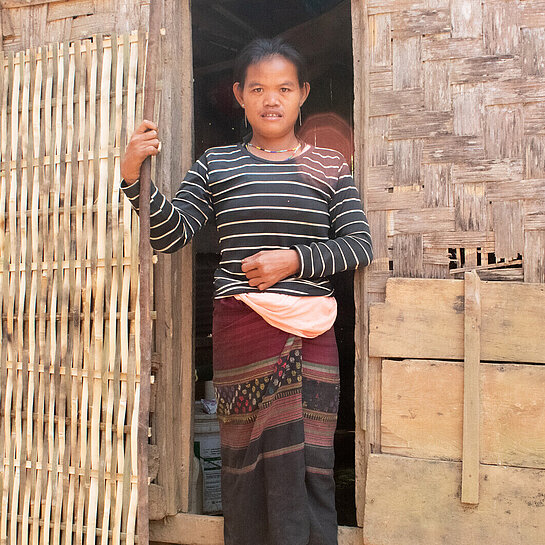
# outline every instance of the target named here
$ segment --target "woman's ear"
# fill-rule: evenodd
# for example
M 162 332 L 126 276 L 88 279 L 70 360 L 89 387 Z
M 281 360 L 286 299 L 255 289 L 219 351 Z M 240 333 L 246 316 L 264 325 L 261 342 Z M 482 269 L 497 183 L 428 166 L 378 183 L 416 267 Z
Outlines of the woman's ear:
M 302 106 L 308 97 L 308 96 L 310 92 L 310 86 L 309 82 L 304 82 L 304 83 L 301 89 L 302 90 L 302 94 L 300 103 L 300 107 Z
M 235 82 L 233 85 L 233 92 L 236 99 L 239 104 L 243 109 L 244 107 L 244 103 L 242 95 L 242 88 L 240 84 L 240 82 Z

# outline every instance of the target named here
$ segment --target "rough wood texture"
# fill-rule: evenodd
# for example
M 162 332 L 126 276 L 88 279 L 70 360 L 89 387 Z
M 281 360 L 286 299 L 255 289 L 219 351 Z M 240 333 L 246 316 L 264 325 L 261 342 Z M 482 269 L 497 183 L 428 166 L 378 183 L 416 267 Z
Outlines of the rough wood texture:
M 371 412 L 368 407 L 369 403 L 374 406 L 380 393 L 370 382 L 370 376 L 368 352 L 368 270 L 355 272 L 354 281 L 355 317 L 355 418 L 355 471 L 358 476 L 356 480 L 356 515 L 359 526 L 363 525 L 365 501 L 365 481 L 367 473 L 367 461 L 372 442 L 380 442 L 379 427 L 373 426 Z M 366 91 L 369 87 L 369 52 L 367 46 L 369 39 L 367 4 L 358 0 L 352 0 L 351 4 L 354 74 L 354 132 L 354 158 L 355 180 L 363 199 L 367 200 L 368 182 L 367 176 L 370 159 L 369 148 L 366 143 L 370 130 L 369 115 L 369 96 Z
M 147 27 L 149 8 L 149 0 L 3 0 L 1 4 L 2 20 L 3 49 L 7 51 L 16 51 L 49 43 L 86 38 L 98 33 L 109 34 L 121 34 Z M 165 3 L 169 0 L 161 0 Z
M 479 453 L 480 441 L 480 371 L 481 349 L 481 324 L 482 318 L 480 281 L 476 271 L 465 272 L 464 291 L 464 355 L 463 440 L 462 467 L 462 485 L 461 502 L 468 504 L 478 504 L 479 498 L 479 473 L 480 457 Z
M 1 247 L 0 300 L 2 307 L 0 377 L 3 414 L 0 433 L 2 507 L 0 515 L 0 542 L 8 544 L 108 542 L 134 543 L 137 499 L 136 431 L 139 389 L 137 277 L 138 263 L 136 218 L 120 191 L 119 159 L 121 143 L 133 126 L 142 74 L 137 72 L 139 45 L 137 36 L 126 36 L 59 44 L 1 57 L 0 96 L 1 167 L 0 186 Z
M 464 282 L 455 280 L 411 279 L 391 278 L 387 282 L 385 303 L 373 304 L 370 308 L 370 356 L 377 357 L 464 359 Z M 482 323 L 481 328 L 481 360 L 490 361 L 525 362 L 545 363 L 545 338 L 539 334 L 545 322 L 545 286 L 540 284 L 481 282 Z
M 461 543 L 472 545 L 493 545 L 536 544 L 542 543 L 545 529 L 545 504 L 543 491 L 545 486 L 545 470 L 490 466 L 482 466 L 480 479 L 481 497 L 479 505 L 475 507 L 464 506 L 460 501 L 461 464 L 453 462 L 427 461 L 387 455 L 371 455 L 369 462 L 364 543 L 376 545 L 403 545 L 428 544 L 457 545 Z
M 449 271 L 523 257 L 518 278 L 541 280 L 545 275 L 538 242 L 544 230 L 541 224 L 530 234 L 527 221 L 528 213 L 519 201 L 539 198 L 534 190 L 545 178 L 544 112 L 545 108 L 545 30 L 542 1 L 495 0 L 379 1 L 367 2 L 369 33 L 369 111 L 371 132 L 369 141 L 370 167 L 381 165 L 393 171 L 393 177 L 368 175 L 368 208 L 393 212 L 384 217 L 372 216 L 371 223 L 372 232 L 387 230 L 387 238 L 375 240 L 375 249 L 393 263 L 393 276 L 407 276 L 446 277 Z M 450 244 L 425 245 L 409 258 L 406 245 L 395 241 L 399 235 L 425 235 L 436 230 L 452 235 Z M 476 254 L 466 262 L 465 234 L 470 231 L 493 232 L 494 241 L 484 237 Z M 369 285 L 380 285 L 381 270 L 371 267 Z M 429 168 L 442 168 L 441 177 L 429 175 Z M 411 185 L 412 192 L 396 193 L 396 188 Z M 498 271 L 492 275 L 499 280 L 512 278 Z M 449 222 L 444 207 L 450 208 L 454 222 Z M 437 255 L 447 256 L 447 262 L 437 263 Z M 488 200 L 502 200 L 490 209 Z M 460 278 L 458 271 L 451 273 L 454 278 Z M 377 221 L 385 222 L 385 226 L 376 226 Z M 408 266 L 399 263 L 409 259 Z
M 156 347 L 160 360 L 156 376 L 157 389 L 162 394 L 157 396 L 152 419 L 153 432 L 161 453 L 157 482 L 164 489 L 169 516 L 188 509 L 190 490 L 190 466 L 193 456 L 192 423 L 194 377 L 193 362 L 193 271 L 192 248 L 188 247 L 174 254 L 158 254 L 154 272 L 156 300 L 160 302 L 158 317 L 155 326 Z M 171 198 L 178 189 L 180 173 L 190 168 L 193 160 L 193 105 L 191 26 L 189 1 L 164 2 L 165 35 L 161 45 L 163 53 L 161 65 L 162 83 L 162 100 L 158 123 L 163 146 L 156 165 L 158 174 L 155 181 L 163 193 Z M 185 70 L 178 70 L 178 66 L 185 66 Z
M 180 513 L 174 516 L 168 517 L 163 522 L 150 522 L 150 536 L 153 541 L 165 543 L 173 543 L 183 545 L 223 545 L 223 517 L 186 514 Z M 362 530 L 358 528 L 340 526 L 338 533 L 338 545 L 362 545 Z
M 382 452 L 417 458 L 439 459 L 457 461 L 462 460 L 462 439 L 464 368 L 462 363 L 431 360 L 406 360 L 400 361 L 384 360 L 382 384 Z M 480 418 L 481 428 L 480 441 L 480 463 L 545 469 L 545 437 L 542 430 L 545 419 L 545 402 L 542 395 L 545 384 L 545 366 L 514 364 L 494 364 L 482 363 L 481 368 L 480 393 Z

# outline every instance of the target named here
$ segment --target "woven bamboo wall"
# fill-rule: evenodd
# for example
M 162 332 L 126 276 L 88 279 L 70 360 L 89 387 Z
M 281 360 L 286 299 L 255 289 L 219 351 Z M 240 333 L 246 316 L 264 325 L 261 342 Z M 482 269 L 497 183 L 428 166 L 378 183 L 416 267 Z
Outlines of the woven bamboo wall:
M 386 279 L 390 276 L 444 278 L 461 278 L 462 271 L 477 268 L 482 279 L 545 282 L 545 60 L 545 2 L 538 0 L 368 0 L 367 7 L 369 38 L 369 163 L 366 204 L 372 228 L 376 258 L 369 271 L 370 300 L 383 300 Z
M 0 296 L 2 317 L 0 363 L 0 453 L 2 457 L 0 527 L 0 542 L 10 544 L 134 543 L 137 500 L 136 445 L 139 382 L 138 349 L 138 311 L 137 220 L 119 188 L 119 157 L 141 108 L 142 45 L 135 36 L 119 38 L 96 38 L 3 55 L 0 83 L 1 132 L 0 229 Z

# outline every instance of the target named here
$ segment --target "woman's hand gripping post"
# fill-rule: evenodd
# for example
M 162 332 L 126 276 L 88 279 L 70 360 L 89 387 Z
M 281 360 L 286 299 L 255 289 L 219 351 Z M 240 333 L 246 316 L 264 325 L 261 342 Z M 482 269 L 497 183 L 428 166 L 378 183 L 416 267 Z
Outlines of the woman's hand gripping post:
M 129 186 L 140 178 L 140 169 L 143 162 L 148 156 L 155 156 L 160 152 L 161 144 L 158 138 L 158 128 L 156 124 L 148 120 L 144 120 L 133 133 L 127 146 L 121 164 L 121 176 Z

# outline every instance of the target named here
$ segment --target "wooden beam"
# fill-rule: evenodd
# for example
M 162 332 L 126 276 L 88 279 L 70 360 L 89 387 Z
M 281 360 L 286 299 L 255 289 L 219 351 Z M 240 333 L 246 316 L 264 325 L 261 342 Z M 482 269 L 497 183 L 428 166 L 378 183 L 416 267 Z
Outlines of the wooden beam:
M 364 543 L 376 545 L 413 545 L 417 544 L 442 545 L 526 545 L 543 543 L 545 532 L 545 503 L 543 495 L 545 488 L 545 470 L 482 465 L 480 478 L 481 494 L 480 505 L 470 508 L 460 502 L 460 486 L 461 464 L 457 462 L 433 461 L 378 454 L 372 454 L 369 461 L 366 514 L 364 529 Z
M 137 521 L 139 544 L 145 545 L 149 543 L 148 466 L 148 440 L 151 379 L 152 324 L 150 312 L 151 308 L 151 265 L 152 251 L 150 243 L 150 196 L 151 174 L 151 158 L 147 158 L 142 165 L 140 172 L 140 207 L 139 258 L 140 262 L 139 279 L 140 327 L 140 379 L 137 446 L 138 496 Z M 160 56 L 160 34 L 162 10 L 158 0 L 151 0 L 148 33 L 146 70 L 145 75 L 143 117 L 149 120 L 154 120 L 157 72 Z
M 479 476 L 480 460 L 479 451 L 480 429 L 480 372 L 479 374 L 481 351 L 481 301 L 480 280 L 476 271 L 465 273 L 465 308 L 464 331 L 464 406 L 463 429 L 462 480 L 462 487 L 461 502 L 475 505 L 479 503 Z
M 369 279 L 368 269 L 355 271 L 354 280 L 355 329 L 355 379 L 354 383 L 355 397 L 355 465 L 356 483 L 355 487 L 356 515 L 359 526 L 363 525 L 365 505 L 367 466 L 368 457 L 371 451 L 371 443 L 380 444 L 380 391 L 375 388 L 370 389 L 370 368 L 374 369 L 372 386 L 380 385 L 380 359 L 374 360 L 374 365 L 369 362 L 369 301 L 368 297 Z M 369 97 L 368 26 L 367 3 L 359 0 L 351 0 L 351 17 L 354 81 L 354 175 L 355 181 L 365 204 L 368 196 L 369 148 L 367 144 L 369 132 Z
M 461 462 L 463 447 L 464 362 L 410 359 L 401 361 L 383 360 L 382 385 L 382 452 L 415 458 L 438 459 Z M 542 430 L 545 419 L 545 365 L 480 363 L 480 463 L 545 469 L 545 435 Z
M 163 521 L 150 521 L 150 536 L 153 541 L 183 545 L 223 545 L 223 517 L 178 513 L 177 515 L 168 517 Z M 362 545 L 362 528 L 340 526 L 338 533 L 338 545 Z
M 375 357 L 439 359 L 464 360 L 464 282 L 460 280 L 389 278 L 387 282 L 385 303 L 371 304 L 369 328 L 370 356 Z M 534 283 L 481 281 L 482 311 L 481 338 L 481 361 L 540 363 L 545 363 L 545 337 L 535 333 L 542 330 L 545 322 L 545 284 Z

